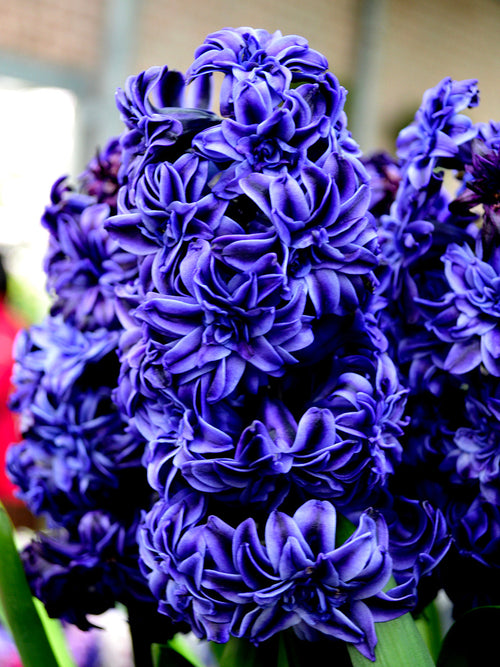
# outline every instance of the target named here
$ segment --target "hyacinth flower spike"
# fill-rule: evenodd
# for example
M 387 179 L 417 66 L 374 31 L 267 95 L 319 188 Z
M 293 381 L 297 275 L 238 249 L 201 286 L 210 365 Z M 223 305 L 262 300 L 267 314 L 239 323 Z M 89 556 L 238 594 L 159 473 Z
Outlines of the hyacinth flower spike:
M 98 615 L 118 604 L 127 608 L 137 665 L 161 667 L 178 651 L 194 665 L 300 667 L 315 656 L 339 666 L 429 667 L 434 663 L 413 619 L 427 617 L 441 590 L 447 594 L 456 617 L 481 605 L 498 605 L 500 516 L 499 453 L 500 390 L 498 173 L 500 124 L 474 124 L 465 113 L 479 102 L 477 81 L 445 79 L 426 93 L 412 123 L 399 134 L 395 155 L 363 156 L 350 132 L 344 107 L 347 94 L 321 55 L 302 37 L 246 27 L 218 29 L 199 46 L 185 75 L 162 65 L 129 77 L 115 95 L 124 130 L 93 157 L 74 186 L 66 177 L 56 181 L 41 222 L 50 235 L 44 266 L 52 306 L 45 319 L 18 336 L 11 407 L 20 415 L 22 439 L 9 450 L 7 470 L 29 508 L 46 526 L 21 552 L 30 589 L 51 615 L 85 629 L 98 624 Z M 221 77 L 218 101 L 211 96 L 213 75 Z

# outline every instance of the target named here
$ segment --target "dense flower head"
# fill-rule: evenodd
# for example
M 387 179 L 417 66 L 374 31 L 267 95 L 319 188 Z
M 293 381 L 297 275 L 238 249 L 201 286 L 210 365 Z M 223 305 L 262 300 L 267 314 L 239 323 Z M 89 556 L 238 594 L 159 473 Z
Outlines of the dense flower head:
M 407 595 L 399 599 L 383 589 L 391 574 L 391 560 L 387 550 L 387 535 L 385 523 L 381 517 L 363 513 L 353 534 L 342 545 L 336 542 L 336 511 L 329 502 L 316 500 L 307 501 L 291 515 L 278 511 L 271 512 L 261 532 L 253 519 L 249 518 L 234 527 L 215 516 L 209 516 L 206 523 L 201 523 L 204 508 L 195 498 L 181 495 L 175 503 L 158 502 L 147 518 L 141 552 L 145 569 L 151 573 L 151 585 L 162 606 L 174 617 L 187 618 L 197 635 L 216 641 L 227 641 L 230 635 L 249 638 L 256 644 L 291 626 L 302 638 L 315 638 L 323 634 L 352 643 L 365 655 L 373 659 L 376 636 L 373 622 L 398 617 L 411 603 Z
M 117 350 L 120 329 L 115 289 L 118 284 L 127 285 L 137 274 L 137 260 L 111 239 L 103 224 L 115 210 L 122 153 L 118 139 L 111 139 L 87 166 L 75 189 L 63 178 L 55 182 L 42 222 L 49 232 L 49 246 L 44 265 L 52 304 L 50 314 L 42 322 L 20 333 L 15 348 L 14 386 L 10 407 L 19 414 L 23 440 L 10 448 L 7 458 L 8 472 L 19 488 L 19 494 L 33 513 L 42 516 L 55 531 L 54 536 L 28 546 L 25 555 L 33 591 L 46 603 L 50 613 L 88 628 L 86 614 L 99 613 L 114 605 L 118 598 L 125 601 L 129 582 L 136 581 L 135 590 L 148 598 L 146 585 L 139 571 L 135 534 L 140 508 L 148 505 L 151 495 L 141 463 L 144 443 L 130 427 L 111 398 L 118 378 Z M 134 497 L 127 489 L 134 486 Z M 79 605 L 74 605 L 80 591 Z
M 50 205 L 46 207 L 41 223 L 49 231 L 49 244 L 43 266 L 47 276 L 47 289 L 54 300 L 50 309 L 53 315 L 61 313 L 65 319 L 73 321 L 79 328 L 91 330 L 100 327 L 117 327 L 117 321 L 114 288 L 116 283 L 131 280 L 136 274 L 136 260 L 111 239 L 105 228 L 105 222 L 114 210 L 117 195 L 116 172 L 116 162 L 121 154 L 112 141 L 107 148 L 92 161 L 83 177 L 80 191 L 73 189 L 64 178 L 57 180 L 52 189 Z
M 279 30 L 271 34 L 265 30 L 243 27 L 238 29 L 226 28 L 208 35 L 204 42 L 195 52 L 195 58 L 186 75 L 193 78 L 220 71 L 225 75 L 221 91 L 220 108 L 222 116 L 232 115 L 234 108 L 234 88 L 244 79 L 254 82 L 258 86 L 262 83 L 278 100 L 281 93 L 289 89 L 293 81 L 313 78 L 326 70 L 328 66 L 325 56 L 310 48 L 306 39 L 296 35 L 283 35 Z
M 244 596 L 239 583 L 233 592 L 215 576 L 224 549 L 232 551 L 234 528 L 218 518 L 230 509 L 234 527 L 252 525 L 257 549 L 257 524 L 245 519 L 250 509 L 265 521 L 294 522 L 288 507 L 325 508 L 325 519 L 336 512 L 329 503 L 359 513 L 382 494 L 400 462 L 406 393 L 387 352 L 387 343 L 375 320 L 365 312 L 377 283 L 378 237 L 370 207 L 369 176 L 346 126 L 345 91 L 326 69 L 326 61 L 299 38 L 257 31 L 227 29 L 206 38 L 186 76 L 195 82 L 220 71 L 224 76 L 220 99 L 221 118 L 210 114 L 202 104 L 183 113 L 171 103 L 186 85 L 182 76 L 157 68 L 129 80 L 117 100 L 128 129 L 121 139 L 124 155 L 117 214 L 107 219 L 106 228 L 119 245 L 139 259 L 136 282 L 118 286 L 117 295 L 131 305 L 120 342 L 121 374 L 113 396 L 135 431 L 147 441 L 144 458 L 149 483 L 160 497 L 144 521 L 139 540 L 151 588 L 161 610 L 175 621 L 188 620 L 197 634 L 224 642 L 231 634 L 260 642 L 292 624 L 302 638 L 314 639 L 323 634 L 354 642 L 365 655 L 373 656 L 375 607 L 347 603 L 346 616 L 332 618 L 323 588 L 315 592 L 292 586 L 274 620 L 270 608 L 246 609 L 258 593 L 250 588 Z M 302 557 L 327 575 L 332 566 L 320 554 L 302 545 Z M 405 607 L 416 604 L 407 582 L 397 593 L 406 596 Z M 271 557 L 266 588 L 276 588 Z M 291 613 L 294 599 L 302 599 L 308 609 Z M 225 566 L 224 573 L 236 584 L 240 573 Z M 369 525 L 374 538 L 382 518 Z M 379 586 L 391 569 L 389 556 Z M 372 519 L 363 514 L 363 532 Z M 312 608 L 324 606 L 321 620 Z M 194 578 L 185 576 L 192 563 Z
M 119 601 L 132 605 L 135 600 L 150 599 L 147 587 L 138 567 L 138 549 L 135 536 L 141 508 L 149 506 L 151 494 L 141 462 L 144 443 L 129 426 L 111 398 L 118 376 L 117 346 L 119 333 L 112 329 L 81 330 L 60 316 L 49 316 L 43 322 L 22 333 L 17 343 L 14 379 L 16 390 L 12 397 L 12 407 L 19 413 L 23 440 L 9 448 L 6 465 L 11 478 L 19 486 L 19 495 L 35 515 L 41 515 L 54 533 L 28 545 L 23 553 L 29 580 L 34 594 L 44 602 L 50 614 L 88 629 L 87 614 L 101 613 Z
M 223 131 L 225 120 L 196 134 L 191 142 L 195 153 L 176 153 L 191 137 L 188 129 L 169 145 L 169 158 L 159 162 L 143 145 L 136 156 L 139 161 L 132 184 L 122 186 L 118 201 L 118 214 L 107 221 L 107 229 L 124 249 L 139 256 L 139 274 L 135 284 L 136 306 L 131 313 L 144 342 L 133 346 L 134 361 L 121 360 L 130 368 L 140 368 L 141 377 L 162 376 L 174 389 L 208 375 L 204 383 L 210 403 L 226 399 L 240 384 L 253 392 L 298 362 L 296 354 L 313 343 L 312 320 L 326 315 L 351 313 L 366 302 L 373 278 L 377 247 L 376 230 L 367 211 L 369 200 L 367 177 L 359 160 L 326 139 L 335 133 L 343 100 L 335 78 L 321 79 L 314 90 L 293 89 L 298 118 L 309 118 L 307 132 L 297 131 L 300 141 L 306 141 L 300 164 L 268 170 L 233 154 L 225 143 L 227 132 L 219 136 L 217 154 L 199 149 L 202 139 Z M 265 123 L 270 114 L 287 109 L 286 103 L 278 108 L 264 90 L 254 99 L 250 83 L 245 88 L 245 113 L 254 113 Z M 158 73 L 128 86 L 127 99 L 135 99 L 133 107 L 143 119 L 152 114 L 146 98 L 141 102 L 138 95 L 157 82 Z M 230 192 L 220 189 L 228 178 L 227 162 L 247 165 L 242 171 L 229 171 L 238 187 Z M 318 134 L 311 123 L 311 103 L 325 130 Z M 308 151 L 320 143 L 316 157 L 321 167 L 315 166 Z M 143 123 L 132 114 L 129 127 Z
M 445 161 L 460 165 L 459 156 L 462 147 L 475 137 L 477 130 L 470 118 L 460 113 L 464 109 L 477 106 L 479 102 L 479 93 L 476 80 L 455 81 L 448 77 L 444 79 L 434 88 L 430 89 L 424 94 L 421 106 L 415 116 L 415 121 L 399 134 L 397 142 L 398 157 L 406 162 L 404 169 L 410 181 L 415 188 L 422 188 L 428 185 L 432 177 L 432 173 L 436 166 Z
M 126 423 L 111 400 L 111 393 L 118 371 L 115 355 L 118 334 L 102 329 L 91 332 L 82 332 L 59 319 L 48 316 L 44 322 L 27 332 L 17 355 L 14 379 L 19 388 L 12 398 L 12 407 L 20 413 L 23 441 L 9 448 L 8 467 L 11 477 L 20 488 L 20 495 L 35 514 L 44 514 L 57 523 L 64 524 L 99 504 L 118 507 L 125 499 L 119 488 L 135 470 L 139 478 L 142 442 L 126 429 Z M 146 494 L 138 479 L 137 499 Z
M 426 324 L 441 340 L 449 344 L 449 350 L 444 361 L 444 369 L 453 373 L 460 374 L 467 373 L 483 363 L 487 371 L 496 376 L 500 375 L 500 353 L 498 332 L 499 318 L 500 277 L 499 250 L 491 254 L 489 261 L 485 261 L 467 245 L 463 246 L 450 244 L 443 256 L 444 272 L 449 288 L 440 300 L 435 302 L 424 301 L 425 305 L 430 306 L 433 312 Z
M 445 79 L 426 93 L 413 122 L 399 134 L 396 159 L 384 153 L 363 157 L 348 129 L 344 89 L 328 68 L 327 60 L 300 37 L 244 27 L 213 32 L 197 50 L 187 74 L 156 66 L 128 79 L 115 98 L 126 129 L 88 164 L 76 189 L 60 178 L 42 220 L 51 237 L 45 267 L 53 303 L 49 317 L 18 337 L 12 406 L 21 416 L 23 440 L 9 451 L 9 471 L 32 510 L 45 515 L 57 531 L 31 544 L 24 553 L 29 581 L 50 612 L 87 628 L 87 613 L 99 613 L 117 601 L 132 605 L 154 599 L 161 615 L 189 626 L 198 637 L 222 643 L 235 636 L 259 644 L 288 629 L 302 640 L 349 643 L 373 661 L 377 623 L 426 606 L 442 586 L 460 611 L 479 602 L 499 603 L 487 589 L 488 573 L 498 582 L 500 521 L 499 451 L 500 388 L 498 187 L 500 124 L 475 124 L 461 112 L 478 104 L 477 81 Z M 455 572 L 478 572 L 478 591 L 457 587 Z M 212 76 L 223 75 L 217 112 L 211 110 Z
M 476 82 L 445 80 L 426 93 L 412 125 L 399 135 L 398 154 L 401 180 L 390 210 L 380 211 L 376 220 L 381 246 L 381 263 L 376 275 L 380 281 L 371 307 L 389 342 L 389 352 L 409 390 L 407 413 L 411 419 L 402 440 L 403 459 L 387 488 L 397 501 L 394 512 L 386 510 L 396 581 L 419 581 L 418 572 L 431 563 L 432 570 L 416 588 L 423 604 L 443 586 L 451 598 L 457 615 L 478 604 L 495 604 L 498 599 L 491 587 L 498 578 L 498 492 L 496 479 L 498 467 L 498 362 L 496 287 L 498 268 L 497 182 L 498 122 L 475 125 L 459 112 L 478 103 Z M 414 536 L 436 536 L 435 546 L 418 557 L 412 545 L 411 528 L 404 520 L 413 514 L 420 526 Z M 413 564 L 408 570 L 397 563 L 406 550 Z M 413 498 L 411 505 L 401 506 L 399 498 Z M 475 583 L 460 587 L 456 577 Z
M 61 529 L 50 534 L 43 534 L 23 551 L 23 560 L 27 577 L 34 594 L 43 601 L 50 616 L 63 619 L 85 630 L 93 626 L 86 615 L 101 614 L 119 601 L 124 604 L 150 602 L 150 593 L 139 570 L 136 540 L 136 523 L 127 529 L 106 512 L 94 510 L 82 516 L 73 532 Z
M 399 382 L 390 358 L 380 347 L 384 336 L 360 317 L 356 325 L 344 321 L 335 334 L 332 321 L 323 334 L 329 336 L 327 349 L 333 360 L 321 359 L 304 370 L 292 368 L 283 380 L 277 379 L 254 395 L 239 388 L 224 400 L 211 401 L 207 375 L 176 389 L 165 385 L 164 376 L 150 365 L 155 358 L 152 348 L 146 349 L 142 338 L 136 339 L 126 353 L 117 399 L 148 443 L 145 458 L 150 484 L 162 494 L 169 492 L 180 475 L 195 489 L 246 505 L 274 507 L 290 494 L 308 497 L 334 498 L 339 506 L 364 498 L 380 489 L 394 472 L 401 457 L 400 437 L 406 422 L 404 414 L 406 392 Z M 276 389 L 281 385 L 282 397 L 276 397 Z

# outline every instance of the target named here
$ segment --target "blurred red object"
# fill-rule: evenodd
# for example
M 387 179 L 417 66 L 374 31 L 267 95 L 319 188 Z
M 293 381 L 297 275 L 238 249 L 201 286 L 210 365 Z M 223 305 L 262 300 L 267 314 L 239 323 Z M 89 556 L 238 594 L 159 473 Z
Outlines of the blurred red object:
M 5 269 L 2 255 L 0 252 L 0 499 L 15 526 L 26 526 L 33 529 L 36 524 L 35 518 L 23 502 L 15 495 L 16 487 L 10 480 L 6 472 L 5 465 L 6 452 L 10 445 L 21 440 L 18 416 L 10 411 L 8 407 L 9 396 L 12 390 L 12 372 L 14 364 L 13 347 L 18 332 L 27 325 L 10 307 L 7 297 L 7 273 Z
M 5 454 L 9 445 L 20 440 L 20 435 L 17 418 L 8 408 L 8 399 L 12 389 L 11 378 L 13 366 L 13 355 L 12 348 L 18 331 L 23 327 L 23 323 L 9 309 L 4 299 L 0 295 L 0 500 L 5 503 L 21 503 L 14 495 L 15 487 L 8 478 L 5 469 Z

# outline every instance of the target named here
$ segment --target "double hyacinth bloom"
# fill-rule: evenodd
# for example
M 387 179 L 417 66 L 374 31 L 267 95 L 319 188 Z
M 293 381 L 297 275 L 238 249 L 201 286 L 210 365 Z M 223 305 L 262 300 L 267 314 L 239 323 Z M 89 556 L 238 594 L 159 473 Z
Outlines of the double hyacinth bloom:
M 53 300 L 51 314 L 61 313 L 65 320 L 73 322 L 80 330 L 102 327 L 117 329 L 117 321 L 114 290 L 115 282 L 126 282 L 135 270 L 135 261 L 112 240 L 104 229 L 104 222 L 115 209 L 117 192 L 117 173 L 121 152 L 116 140 L 110 140 L 107 146 L 89 165 L 81 177 L 82 186 L 78 191 L 71 187 L 65 178 L 58 179 L 52 188 L 50 205 L 46 207 L 41 223 L 49 231 L 49 244 L 44 263 L 44 269 L 47 275 L 47 289 Z
M 60 618 L 85 630 L 93 626 L 87 614 L 100 614 L 115 606 L 117 601 L 130 607 L 150 600 L 149 592 L 138 567 L 137 556 L 136 524 L 132 523 L 128 526 L 111 514 L 101 510 L 93 510 L 86 513 L 70 531 L 61 529 L 30 543 L 23 552 L 25 568 L 33 593 L 44 602 L 50 616 Z
M 119 601 L 131 606 L 154 599 L 162 616 L 189 625 L 198 637 L 221 642 L 237 636 L 261 645 L 280 632 L 294 631 L 301 640 L 351 644 L 374 660 L 378 624 L 425 605 L 442 585 L 461 609 L 469 604 L 473 593 L 464 585 L 462 594 L 446 577 L 446 567 L 497 569 L 498 487 L 498 243 L 496 175 L 500 127 L 473 124 L 462 112 L 478 103 L 477 82 L 446 79 L 426 94 L 414 121 L 398 138 L 398 157 L 363 157 L 347 128 L 345 93 L 323 57 L 301 37 L 245 28 L 226 28 L 206 37 L 186 75 L 158 66 L 129 78 L 115 97 L 125 128 L 89 164 L 75 190 L 63 178 L 56 183 L 42 221 L 51 236 L 45 266 L 53 302 L 49 316 L 18 339 L 13 407 L 22 415 L 24 440 L 9 453 L 9 471 L 33 511 L 44 514 L 55 531 L 29 546 L 24 556 L 31 587 L 53 613 L 85 627 L 86 617 Z M 445 191 L 443 170 L 456 169 L 461 180 L 456 194 Z M 218 110 L 211 109 L 211 76 L 222 75 Z
M 470 246 L 461 247 L 451 243 L 443 256 L 444 272 L 450 289 L 438 303 L 430 302 L 431 307 L 437 310 L 437 314 L 427 321 L 427 325 L 439 338 L 451 345 L 444 361 L 444 369 L 456 374 L 466 373 L 483 364 L 487 371 L 495 376 L 500 376 L 500 273 L 499 252 L 497 248 L 487 262 L 481 259 L 481 248 L 478 254 L 473 252 Z
M 369 176 L 346 126 L 345 91 L 327 68 L 326 60 L 301 38 L 243 28 L 214 32 L 197 51 L 186 78 L 165 68 L 155 68 L 129 79 L 116 98 L 126 129 L 121 139 L 123 157 L 116 214 L 105 223 L 111 238 L 138 260 L 135 278 L 116 287 L 117 298 L 130 306 L 120 342 L 121 375 L 114 397 L 133 429 L 147 442 L 144 459 L 149 482 L 159 497 L 145 516 L 139 535 L 143 569 L 161 611 L 176 621 L 187 621 L 199 637 L 226 642 L 231 635 L 260 643 L 290 627 L 303 639 L 329 637 L 356 645 L 363 654 L 373 658 L 376 637 L 374 622 L 396 617 L 415 604 L 419 576 L 429 573 L 446 551 L 449 539 L 429 505 L 427 529 L 406 523 L 413 545 L 400 567 L 399 587 L 383 592 L 394 568 L 384 514 L 367 509 L 387 501 L 390 480 L 401 462 L 406 394 L 388 353 L 388 345 L 370 309 L 380 246 L 370 206 Z M 213 73 L 223 74 L 219 116 L 207 109 L 207 82 Z M 336 519 L 339 509 L 357 526 L 351 539 L 338 541 Z
M 230 400 L 219 401 L 213 406 L 203 402 L 205 385 L 199 381 L 195 398 L 191 399 L 189 393 L 175 396 L 163 390 L 163 399 L 135 401 L 130 409 L 135 425 L 149 443 L 146 452 L 150 484 L 160 492 L 171 491 L 179 481 L 179 474 L 195 489 L 213 496 L 257 507 L 275 507 L 287 494 L 334 499 L 340 505 L 359 504 L 383 485 L 394 471 L 402 455 L 398 438 L 402 434 L 405 393 L 398 383 L 394 367 L 385 353 L 381 352 L 366 333 L 364 320 L 360 319 L 357 326 L 349 329 L 350 341 L 339 334 L 336 345 L 330 348 L 335 361 L 329 364 L 323 359 L 321 372 L 327 372 L 327 380 L 322 379 L 319 368 L 289 373 L 282 385 L 283 398 L 273 395 L 272 389 L 260 391 L 260 396 L 239 396 L 238 403 Z M 304 396 L 303 384 L 308 381 L 312 384 L 310 393 Z M 365 356 L 359 354 L 361 346 L 366 346 Z
M 19 494 L 33 513 L 44 517 L 50 533 L 33 541 L 23 553 L 27 575 L 34 593 L 45 603 L 50 614 L 61 617 L 84 628 L 90 627 L 86 614 L 101 613 L 119 601 L 129 605 L 151 605 L 151 596 L 138 565 L 138 548 L 135 536 L 142 509 L 149 506 L 151 494 L 141 462 L 145 442 L 131 428 L 113 400 L 119 372 L 117 351 L 121 328 L 117 314 L 121 309 L 114 292 L 115 283 L 126 284 L 137 272 L 135 258 L 121 249 L 105 230 L 104 221 L 116 210 L 117 174 L 122 150 L 116 140 L 112 141 L 93 159 L 81 177 L 79 188 L 71 188 L 63 178 L 57 181 L 42 220 L 49 233 L 49 246 L 45 261 L 48 290 L 52 299 L 51 311 L 42 322 L 21 333 L 16 343 L 14 377 L 15 390 L 11 399 L 11 408 L 19 414 L 23 440 L 10 448 L 7 458 L 8 472 L 19 488 Z
M 410 494 L 427 508 L 427 516 L 439 506 L 442 517 L 433 525 L 437 535 L 445 521 L 453 541 L 440 569 L 430 578 L 431 596 L 442 586 L 453 601 L 455 615 L 478 605 L 499 603 L 491 582 L 498 581 L 499 500 L 497 479 L 500 442 L 498 435 L 498 323 L 498 178 L 499 125 L 495 122 L 474 124 L 460 113 L 468 106 L 477 106 L 478 95 L 475 81 L 456 82 L 446 79 L 424 95 L 422 105 L 410 127 L 402 132 L 398 141 L 400 184 L 391 204 L 377 215 L 382 254 L 378 292 L 374 307 L 388 336 L 390 354 L 409 390 L 408 409 L 411 418 L 404 442 L 402 464 L 389 485 L 394 497 Z M 389 524 L 396 581 L 403 581 L 410 571 L 398 564 L 400 549 L 398 533 L 404 523 L 404 512 L 399 508 L 382 510 Z M 447 189 L 455 177 L 456 192 Z M 440 538 L 435 543 L 435 549 L 446 543 Z M 399 528 L 392 522 L 396 512 Z M 409 549 L 412 544 L 403 531 Z
M 144 567 L 151 571 L 151 586 L 160 601 L 160 608 L 173 616 L 188 617 L 196 634 L 217 641 L 228 641 L 230 633 L 238 638 L 251 636 L 254 643 L 260 643 L 279 631 L 292 627 L 301 638 L 313 640 L 322 634 L 354 644 L 365 655 L 372 658 L 376 638 L 374 621 L 388 620 L 400 614 L 401 607 L 411 603 L 405 595 L 397 601 L 382 589 L 389 579 L 392 570 L 387 541 L 387 528 L 381 516 L 362 513 L 355 532 L 341 545 L 336 544 L 337 516 L 334 507 L 328 501 L 308 500 L 292 516 L 280 511 L 270 512 L 261 533 L 253 518 L 246 519 L 235 529 L 216 516 L 210 516 L 205 524 L 198 521 L 204 514 L 203 501 L 192 494 L 184 494 L 174 502 L 158 504 L 153 510 L 141 544 Z M 176 566 L 176 578 L 169 579 L 173 562 Z
M 426 91 L 423 97 L 422 104 L 415 116 L 414 122 L 400 132 L 397 141 L 398 156 L 406 163 L 405 171 L 411 184 L 417 189 L 421 189 L 429 184 L 433 176 L 432 171 L 441 164 L 451 164 L 459 168 L 463 162 L 463 153 L 470 150 L 470 140 L 476 136 L 477 130 L 470 118 L 459 112 L 479 104 L 479 96 L 476 80 L 454 81 L 450 78 L 446 78 L 435 87 Z

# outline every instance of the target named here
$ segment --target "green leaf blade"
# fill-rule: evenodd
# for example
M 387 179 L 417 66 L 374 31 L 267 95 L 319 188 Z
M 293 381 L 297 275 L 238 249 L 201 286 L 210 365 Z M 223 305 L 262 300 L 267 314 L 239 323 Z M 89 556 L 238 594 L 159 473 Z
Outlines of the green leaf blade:
M 376 624 L 376 629 L 378 641 L 375 650 L 375 662 L 361 655 L 354 645 L 348 645 L 349 654 L 353 667 L 366 667 L 375 665 L 377 667 L 436 667 L 423 639 L 419 632 L 411 614 L 408 613 L 394 620 Z
M 184 634 L 179 633 L 165 644 L 153 644 L 153 661 L 155 667 L 206 667 L 201 660 L 191 644 Z
M 21 560 L 14 540 L 12 523 L 4 507 L 0 503 L 0 605 L 2 609 L 1 615 L 9 630 L 15 642 L 24 667 L 75 667 L 71 658 L 58 661 L 51 646 L 44 627 L 34 603 Z

